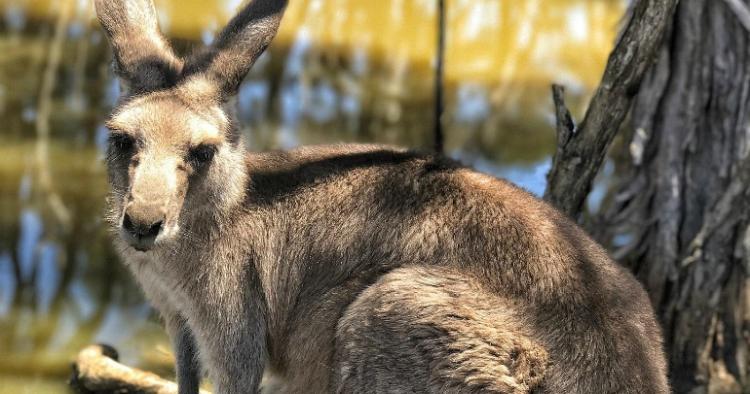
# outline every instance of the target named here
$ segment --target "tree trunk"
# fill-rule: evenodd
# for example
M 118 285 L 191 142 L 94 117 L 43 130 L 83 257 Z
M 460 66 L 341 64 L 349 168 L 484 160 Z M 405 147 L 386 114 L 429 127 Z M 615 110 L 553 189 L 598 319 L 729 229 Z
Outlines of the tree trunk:
M 614 254 L 618 260 L 630 266 L 648 290 L 662 324 L 670 366 L 671 379 L 675 392 L 739 392 L 750 389 L 748 361 L 750 342 L 750 235 L 748 231 L 750 168 L 750 38 L 747 14 L 749 0 L 681 0 L 656 62 L 649 71 L 631 110 L 631 136 L 629 161 L 617 168 L 621 178 L 598 220 L 607 233 L 600 235 L 602 241 L 619 247 Z

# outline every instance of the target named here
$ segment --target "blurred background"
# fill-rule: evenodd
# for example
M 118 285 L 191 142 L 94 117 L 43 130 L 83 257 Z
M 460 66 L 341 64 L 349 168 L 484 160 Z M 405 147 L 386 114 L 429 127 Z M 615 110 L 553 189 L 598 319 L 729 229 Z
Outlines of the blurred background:
M 172 363 L 167 336 L 139 290 L 110 247 L 109 234 L 101 219 L 108 185 L 101 161 L 107 133 L 101 123 L 118 96 L 119 86 L 110 69 L 111 52 L 95 18 L 91 0 L 0 0 L 0 393 L 65 393 L 71 359 L 86 343 L 107 342 L 120 350 L 122 362 L 170 376 Z M 429 149 L 432 145 L 437 13 L 437 0 L 293 0 L 287 11 L 277 38 L 241 86 L 238 103 L 250 150 L 286 149 L 299 145 L 348 141 L 377 142 Z M 555 147 L 554 116 L 549 87 L 555 81 L 568 86 L 567 100 L 577 119 L 598 83 L 626 6 L 625 0 L 447 0 L 445 71 L 445 152 L 481 170 L 510 180 L 539 195 L 543 192 L 551 154 Z M 163 30 L 180 52 L 209 42 L 241 4 L 242 0 L 156 0 Z M 600 183 L 589 202 L 594 204 L 603 187 Z

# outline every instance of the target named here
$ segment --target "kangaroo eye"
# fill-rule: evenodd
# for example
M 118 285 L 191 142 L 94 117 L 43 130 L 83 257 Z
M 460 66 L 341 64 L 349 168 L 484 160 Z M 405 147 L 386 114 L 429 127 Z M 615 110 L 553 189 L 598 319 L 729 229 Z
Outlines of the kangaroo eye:
M 200 145 L 189 150 L 189 161 L 197 165 L 202 165 L 210 162 L 213 158 L 216 151 L 216 147 L 212 145 Z
M 135 144 L 135 141 L 133 137 L 129 135 L 121 133 L 113 133 L 109 135 L 109 144 L 112 150 L 118 153 L 129 152 L 132 150 Z

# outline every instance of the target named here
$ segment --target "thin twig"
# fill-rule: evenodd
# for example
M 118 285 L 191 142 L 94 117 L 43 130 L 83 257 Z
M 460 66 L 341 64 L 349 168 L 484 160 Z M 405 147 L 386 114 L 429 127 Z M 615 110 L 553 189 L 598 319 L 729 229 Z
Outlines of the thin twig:
M 552 93 L 556 116 L 556 128 L 558 140 L 558 149 L 564 149 L 564 148 L 576 132 L 576 126 L 571 114 L 566 105 L 564 99 L 565 88 L 562 85 L 554 84 L 552 86 Z
M 442 121 L 443 122 L 444 105 L 443 98 L 444 68 L 445 27 L 445 0 L 438 0 L 437 37 L 436 71 L 435 74 L 435 97 L 434 144 L 434 148 L 437 153 L 443 152 L 444 138 Z

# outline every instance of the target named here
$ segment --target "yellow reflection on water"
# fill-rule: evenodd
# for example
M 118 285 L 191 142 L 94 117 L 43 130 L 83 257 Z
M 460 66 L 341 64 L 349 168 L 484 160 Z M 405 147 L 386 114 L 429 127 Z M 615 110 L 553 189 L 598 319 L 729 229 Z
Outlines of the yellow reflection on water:
M 592 88 L 599 81 L 607 56 L 614 42 L 618 22 L 624 12 L 624 0 L 447 0 L 446 78 L 453 80 L 498 83 L 547 82 L 561 78 L 566 82 Z M 431 65 L 435 52 L 436 0 L 291 0 L 278 35 L 277 42 L 289 44 L 302 38 L 325 48 L 365 50 L 372 57 L 380 56 L 394 62 L 407 60 L 412 63 Z M 244 1 L 238 0 L 209 1 L 199 0 L 156 0 L 163 30 L 170 36 L 191 39 L 208 39 L 230 19 Z M 59 0 L 0 0 L 0 5 L 20 7 L 37 17 L 52 17 L 59 6 Z M 89 1 L 78 2 L 79 14 L 85 14 Z
M 453 80 L 469 80 L 486 83 L 501 82 L 546 82 L 560 77 L 573 79 L 577 75 L 581 84 L 590 87 L 597 83 L 614 40 L 618 21 L 625 9 L 622 0 L 447 0 L 446 78 Z M 435 52 L 436 0 L 332 0 L 296 0 L 290 4 L 279 32 L 279 41 L 292 42 L 301 35 L 320 46 L 336 48 L 361 48 L 373 55 L 395 60 L 406 59 L 413 63 L 431 64 Z M 182 1 L 158 0 L 159 8 L 166 12 L 170 33 L 176 36 L 195 38 L 207 28 L 213 30 L 223 25 L 235 11 L 238 1 L 208 2 L 198 0 Z

